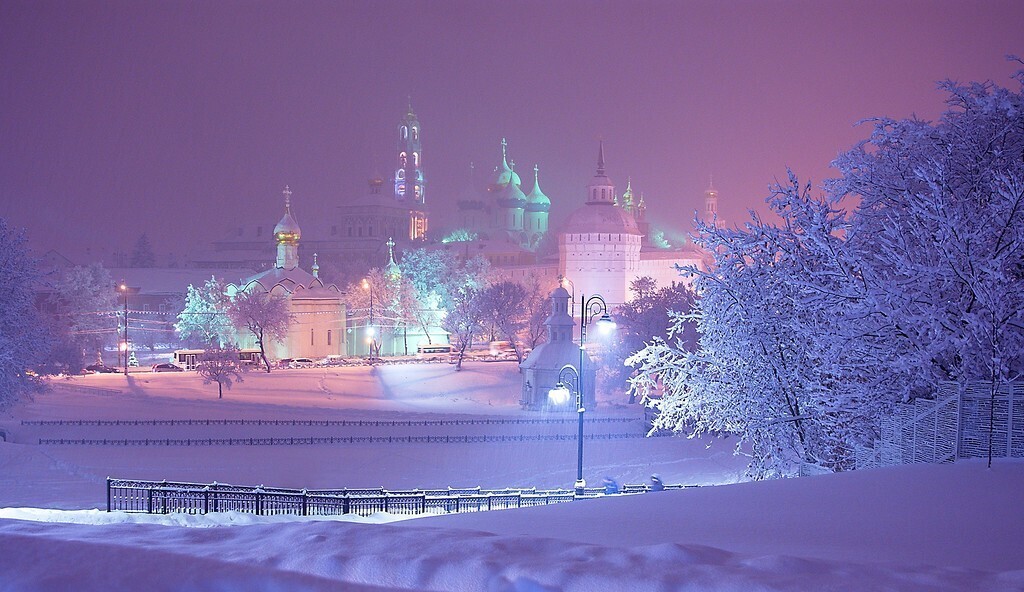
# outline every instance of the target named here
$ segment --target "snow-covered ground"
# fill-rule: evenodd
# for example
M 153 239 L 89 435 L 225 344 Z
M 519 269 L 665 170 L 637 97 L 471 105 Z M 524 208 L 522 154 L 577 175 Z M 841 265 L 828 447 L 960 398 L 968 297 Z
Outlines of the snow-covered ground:
M 731 442 L 642 437 L 642 410 L 608 401 L 588 413 L 587 429 L 587 434 L 622 434 L 619 439 L 586 441 L 585 477 L 593 484 L 609 474 L 624 482 L 643 482 L 655 471 L 669 482 L 707 485 L 697 489 L 612 497 L 536 508 L 398 520 L 386 515 L 316 521 L 293 517 L 260 518 L 243 514 L 147 516 L 104 512 L 106 476 L 311 488 L 381 486 L 393 489 L 452 485 L 566 487 L 575 479 L 576 449 L 572 439 L 480 444 L 364 444 L 256 446 L 39 445 L 39 439 L 110 439 L 294 437 L 335 435 L 514 434 L 541 436 L 575 433 L 575 414 L 542 414 L 518 409 L 519 376 L 513 364 L 479 362 L 458 373 L 445 364 L 295 370 L 250 374 L 221 400 L 193 374 L 96 375 L 76 378 L 13 410 L 0 423 L 7 439 L 0 453 L 0 590 L 591 590 L 1024 590 L 1024 463 L 1003 461 L 990 470 L 981 463 L 901 467 L 773 482 L 741 483 L 743 459 L 732 456 Z M 264 425 L 259 420 L 413 420 L 413 425 L 348 426 Z M 176 425 L 41 425 L 27 421 L 185 419 Z M 421 425 L 414 420 L 519 418 L 557 420 L 538 424 L 466 421 L 456 425 Z M 241 425 L 205 424 L 216 419 L 257 419 Z

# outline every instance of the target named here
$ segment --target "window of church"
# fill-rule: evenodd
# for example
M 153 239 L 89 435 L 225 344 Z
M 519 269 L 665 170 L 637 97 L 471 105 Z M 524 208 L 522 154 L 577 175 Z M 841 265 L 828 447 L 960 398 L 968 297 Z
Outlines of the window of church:
M 419 153 L 417 152 L 413 152 L 413 161 L 414 167 L 418 167 L 420 164 Z
M 397 178 L 400 180 L 404 180 L 405 178 L 405 173 L 404 169 L 399 169 L 397 174 Z
M 332 343 L 332 330 L 328 329 L 327 332 L 326 336 L 327 344 L 329 347 Z
M 310 332 L 310 344 L 311 346 L 314 345 L 314 331 L 311 327 Z
M 407 139 L 408 135 L 408 129 L 405 125 L 401 126 L 401 130 L 402 140 Z
M 417 127 L 413 126 L 412 129 L 412 140 L 414 141 L 418 141 L 418 131 Z

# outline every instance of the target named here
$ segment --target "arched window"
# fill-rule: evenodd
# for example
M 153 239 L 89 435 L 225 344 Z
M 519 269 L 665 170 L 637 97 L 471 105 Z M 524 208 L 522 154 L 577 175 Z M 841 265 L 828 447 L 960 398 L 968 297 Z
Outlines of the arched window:
M 420 166 L 419 152 L 413 152 L 413 161 L 414 167 L 416 167 Z
M 405 178 L 405 173 L 404 169 L 399 169 L 397 175 L 397 179 L 400 180 L 404 180 Z
M 414 126 L 412 128 L 412 140 L 414 141 L 418 141 L 418 128 Z
M 407 165 L 407 156 L 406 152 L 402 152 L 399 154 L 399 158 L 400 166 L 404 169 Z
M 408 138 L 408 129 L 405 125 L 401 126 L 401 135 L 403 140 Z

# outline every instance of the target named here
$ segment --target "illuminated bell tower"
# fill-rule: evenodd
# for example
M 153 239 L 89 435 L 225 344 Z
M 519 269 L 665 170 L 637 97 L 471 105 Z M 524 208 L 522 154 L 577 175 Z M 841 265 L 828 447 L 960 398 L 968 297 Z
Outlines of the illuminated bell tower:
M 397 164 L 394 181 L 395 193 L 396 200 L 415 204 L 425 204 L 425 186 L 422 168 L 422 161 L 421 126 L 410 104 L 407 113 L 399 126 L 399 133 L 397 155 Z
M 710 223 L 714 222 L 718 217 L 718 192 L 713 186 L 713 177 L 709 183 L 709 188 L 704 192 L 705 204 L 705 213 L 704 218 L 705 222 Z
M 276 268 L 289 270 L 298 267 L 298 244 L 301 237 L 301 231 L 290 210 L 290 198 L 292 193 L 287 185 L 283 192 L 285 199 L 285 214 L 274 229 L 274 236 L 277 248 Z

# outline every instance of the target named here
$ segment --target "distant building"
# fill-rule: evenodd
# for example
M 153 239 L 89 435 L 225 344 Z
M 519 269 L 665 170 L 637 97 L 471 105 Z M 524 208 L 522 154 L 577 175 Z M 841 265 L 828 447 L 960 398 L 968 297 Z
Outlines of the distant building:
M 457 217 L 458 230 L 466 232 L 479 240 L 514 244 L 529 252 L 535 251 L 548 232 L 548 218 L 551 202 L 541 189 L 539 179 L 539 167 L 534 164 L 532 189 L 528 195 L 523 192 L 521 179 L 514 169 L 514 162 L 509 161 L 507 151 L 507 141 L 503 138 L 501 142 L 501 161 L 494 169 L 485 187 L 477 187 L 472 164 L 469 186 L 459 199 Z
M 593 408 L 595 404 L 596 370 L 589 356 L 581 355 L 581 347 L 573 342 L 573 330 L 576 323 L 570 314 L 570 293 L 559 285 L 550 295 L 551 313 L 545 322 L 548 335 L 548 341 L 537 346 L 520 365 L 523 374 L 520 404 L 523 408 L 538 409 L 550 407 L 548 393 L 558 382 L 560 370 L 568 364 L 583 374 L 582 402 L 585 408 Z M 561 404 L 568 408 L 576 409 L 576 402 L 572 399 Z M 572 391 L 576 391 L 579 385 L 573 385 Z
M 617 200 L 614 183 L 606 174 L 604 148 L 600 143 L 596 173 L 588 186 L 588 198 L 585 204 L 573 212 L 558 231 L 559 258 L 559 274 L 570 280 L 578 297 L 600 294 L 612 308 L 634 298 L 629 285 L 636 279 L 647 276 L 655 280 L 660 287 L 683 280 L 676 266 L 684 265 L 704 265 L 705 253 L 692 245 L 674 249 L 659 248 L 645 241 L 645 232 L 651 232 L 646 220 L 646 208 L 642 198 L 634 203 L 630 182 L 623 200 Z
M 330 355 L 339 355 L 346 351 L 345 308 L 338 288 L 334 285 L 325 285 L 320 278 L 315 253 L 311 273 L 299 268 L 298 248 L 301 237 L 301 230 L 291 213 L 291 192 L 287 186 L 284 191 L 285 213 L 272 232 L 277 257 L 272 268 L 243 279 L 237 284 L 228 284 L 227 291 L 229 298 L 241 291 L 259 291 L 286 298 L 292 322 L 285 340 L 264 342 L 268 358 L 278 359 L 303 357 L 320 358 Z M 238 344 L 243 348 L 255 347 L 255 338 L 243 330 L 238 333 Z

